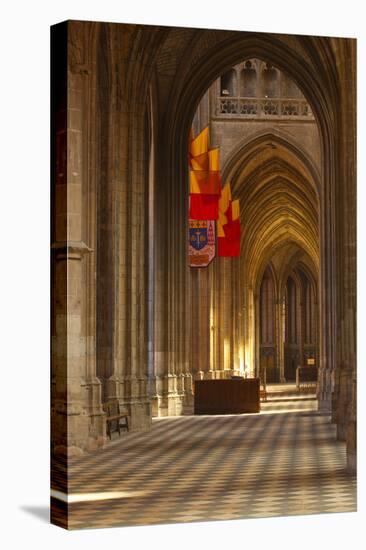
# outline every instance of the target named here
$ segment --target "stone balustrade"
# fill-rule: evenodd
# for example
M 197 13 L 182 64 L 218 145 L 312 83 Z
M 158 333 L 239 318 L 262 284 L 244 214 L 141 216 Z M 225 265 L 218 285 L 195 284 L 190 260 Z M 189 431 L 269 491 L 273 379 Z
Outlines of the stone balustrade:
M 269 98 L 218 96 L 216 106 L 216 116 L 219 117 L 231 118 L 240 117 L 265 119 L 275 117 L 290 119 L 302 119 L 315 120 L 309 105 L 306 100 L 285 98 Z

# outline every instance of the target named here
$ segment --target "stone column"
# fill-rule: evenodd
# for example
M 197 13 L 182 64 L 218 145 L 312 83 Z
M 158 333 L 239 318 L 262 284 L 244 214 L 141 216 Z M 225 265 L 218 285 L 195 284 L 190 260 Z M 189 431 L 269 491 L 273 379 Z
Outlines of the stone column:
M 348 469 L 352 472 L 356 471 L 356 353 L 356 44 L 356 40 L 334 39 L 334 45 L 337 51 L 337 71 L 339 91 L 339 100 L 337 104 L 338 129 L 337 146 L 340 152 L 338 166 L 338 176 L 334 186 L 335 202 L 336 235 L 337 249 L 336 280 L 337 284 L 336 293 L 337 304 L 335 348 L 336 352 L 335 381 L 332 403 L 333 413 L 332 418 L 337 424 L 337 438 L 346 440 Z
M 163 170 L 161 157 L 159 155 L 160 145 L 159 127 L 156 120 L 154 126 L 155 130 L 152 138 L 154 145 L 154 160 L 155 168 L 152 194 L 154 203 L 153 213 L 152 211 L 154 228 L 153 241 L 154 253 L 153 257 L 154 267 L 154 287 L 153 292 L 154 310 L 153 314 L 154 334 L 154 351 L 153 358 L 154 380 L 154 387 L 152 398 L 153 416 L 164 416 L 168 414 L 168 386 L 171 373 L 168 350 L 168 290 L 167 253 L 166 246 L 161 244 L 166 242 L 168 229 L 168 194 L 164 190 L 161 179 Z
M 246 318 L 247 320 L 247 335 L 246 356 L 245 361 L 249 370 L 249 374 L 251 377 L 258 376 L 260 364 L 259 349 L 259 343 L 260 339 L 259 334 L 259 314 L 258 295 L 253 292 L 253 287 L 249 284 L 247 294 Z
M 240 375 L 240 347 L 241 339 L 240 335 L 241 331 L 241 299 L 239 287 L 240 269 L 240 257 L 238 258 L 232 258 L 231 273 L 232 271 L 232 289 L 231 293 L 232 297 L 232 348 L 233 352 L 232 364 L 233 374 Z
M 275 304 L 276 312 L 276 329 L 277 333 L 276 336 L 276 349 L 277 364 L 279 371 L 279 379 L 280 383 L 285 383 L 284 370 L 284 349 L 283 326 L 284 321 L 283 314 L 283 305 L 280 295 Z
M 87 36 L 94 35 L 91 26 L 69 21 L 65 26 L 67 30 L 67 56 L 63 70 L 67 70 L 62 77 L 67 84 L 64 89 L 65 99 L 62 108 L 56 107 L 57 126 L 56 137 L 56 162 L 54 178 L 54 224 L 52 245 L 55 298 L 53 305 L 54 318 L 52 348 L 53 352 L 52 395 L 53 424 L 56 428 L 52 436 L 55 449 L 73 454 L 79 454 L 85 449 L 92 449 L 104 443 L 105 437 L 104 414 L 101 407 L 101 385 L 96 375 L 95 362 L 95 285 L 94 280 L 95 250 L 94 246 L 95 226 L 95 198 L 93 178 L 87 163 L 88 152 L 93 147 L 89 115 L 93 105 L 93 44 L 87 42 Z M 60 423 L 64 425 L 61 433 L 58 429 Z M 62 73 L 61 66 L 56 69 Z
M 210 377 L 210 356 L 209 352 L 210 340 L 210 327 L 209 322 L 210 314 L 209 285 L 208 268 L 199 269 L 199 299 L 197 305 L 197 314 L 199 317 L 199 333 L 192 336 L 198 339 L 199 345 L 199 370 L 204 373 L 205 378 Z
M 175 128 L 168 128 L 161 122 L 159 129 L 157 155 L 157 173 L 155 223 L 155 235 L 156 251 L 155 258 L 157 274 L 155 297 L 156 301 L 155 314 L 155 341 L 156 377 L 157 394 L 154 400 L 158 402 L 157 413 L 161 415 L 182 413 L 184 407 L 190 407 L 192 403 L 192 378 L 199 373 L 201 358 L 201 344 L 205 345 L 204 340 L 198 342 L 197 337 L 200 333 L 200 326 L 204 321 L 200 308 L 200 298 L 203 289 L 199 269 L 187 267 L 188 217 L 188 186 L 187 153 L 188 135 L 186 140 L 180 131 L 178 136 Z M 174 184 L 172 178 L 176 168 L 179 175 Z M 185 150 L 185 156 L 180 156 L 181 148 Z
M 211 298 L 212 316 L 210 320 L 211 340 L 211 369 L 214 373 L 215 379 L 220 368 L 220 334 L 219 330 L 220 324 L 220 275 L 219 260 L 217 259 L 212 266 L 211 271 Z
M 105 387 L 105 400 L 118 399 L 122 409 L 128 412 L 131 430 L 147 430 L 151 424 L 150 400 L 147 391 L 147 299 L 146 282 L 148 247 L 146 228 L 148 201 L 147 143 L 148 139 L 145 115 L 147 98 L 143 93 L 144 87 L 139 85 L 138 75 L 143 79 L 145 74 L 141 59 L 131 56 L 135 42 L 135 27 L 101 23 L 98 46 L 98 143 L 99 147 L 98 198 L 98 254 L 98 370 L 103 374 Z M 132 65 L 135 78 L 129 78 Z
M 342 144 L 346 152 L 344 158 L 345 162 L 343 180 L 346 184 L 343 188 L 344 196 L 347 200 L 347 216 L 343 228 L 344 235 L 345 261 L 344 271 L 345 277 L 343 293 L 348 297 L 344 308 L 343 323 L 345 333 L 343 354 L 347 363 L 351 370 L 348 397 L 349 405 L 346 436 L 347 450 L 347 465 L 350 472 L 356 472 L 357 464 L 357 432 L 356 428 L 357 400 L 357 347 L 356 343 L 357 335 L 356 325 L 357 321 L 356 313 L 357 289 L 356 241 L 357 237 L 356 224 L 357 215 L 356 206 L 356 40 L 343 41 L 344 46 L 342 84 L 342 90 L 345 106 L 343 112 L 343 130 L 341 134 Z
M 250 377 L 259 376 L 260 364 L 260 316 L 259 312 L 260 310 L 259 295 L 253 292 L 252 288 L 249 287 L 247 312 L 248 324 L 248 347 Z
M 300 305 L 299 316 L 299 365 L 302 366 L 305 364 L 304 359 L 305 361 L 304 352 L 305 333 L 306 327 L 305 329 L 306 315 L 306 296 L 304 286 L 300 280 L 299 288 L 300 298 L 300 302 L 299 307 Z
M 220 370 L 225 372 L 219 373 L 224 377 L 229 376 L 232 366 L 232 292 L 231 269 L 231 258 L 219 258 L 222 267 L 221 272 L 222 282 L 220 296 L 220 316 L 219 320 L 220 324 L 221 344 L 221 358 L 222 362 L 219 366 Z
M 214 264 L 211 264 L 209 271 L 209 321 L 208 325 L 209 331 L 209 369 L 213 374 L 216 366 L 215 349 L 216 345 L 215 330 L 215 298 L 216 294 L 215 289 L 215 273 Z
M 355 370 L 352 375 L 352 386 L 350 404 L 349 417 L 346 434 L 347 464 L 347 468 L 349 472 L 354 473 L 357 471 L 357 380 Z

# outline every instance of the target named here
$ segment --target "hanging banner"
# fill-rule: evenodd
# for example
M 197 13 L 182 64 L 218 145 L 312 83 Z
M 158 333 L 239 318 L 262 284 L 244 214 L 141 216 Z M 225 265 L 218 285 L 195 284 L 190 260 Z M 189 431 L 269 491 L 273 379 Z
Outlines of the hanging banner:
M 188 258 L 189 267 L 207 267 L 214 258 L 215 256 L 215 220 L 189 220 L 189 235 Z

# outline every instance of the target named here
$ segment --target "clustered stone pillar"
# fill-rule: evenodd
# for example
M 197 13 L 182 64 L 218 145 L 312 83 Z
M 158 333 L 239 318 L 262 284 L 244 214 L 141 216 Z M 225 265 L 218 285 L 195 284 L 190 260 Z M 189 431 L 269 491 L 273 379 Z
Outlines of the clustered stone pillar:
M 151 422 L 150 401 L 147 390 L 146 258 L 147 244 L 145 227 L 146 219 L 146 98 L 130 94 L 127 88 L 130 80 L 126 78 L 131 49 L 135 39 L 135 26 L 127 26 L 121 34 L 119 25 L 70 21 L 55 28 L 53 42 L 55 76 L 53 80 L 54 146 L 55 166 L 52 183 L 54 188 L 52 251 L 53 258 L 52 359 L 52 431 L 53 451 L 59 453 L 77 454 L 104 444 L 106 438 L 103 405 L 108 399 L 118 399 L 122 408 L 128 412 L 131 430 L 149 429 Z
M 95 349 L 95 311 L 94 258 L 95 196 L 86 161 L 87 135 L 89 135 L 88 114 L 92 102 L 89 64 L 86 51 L 78 48 L 78 42 L 84 39 L 83 30 L 78 23 L 58 25 L 54 32 L 54 48 L 65 51 L 65 65 L 54 65 L 58 75 L 55 86 L 60 78 L 65 84 L 64 89 L 52 92 L 63 96 L 63 106 L 55 109 L 58 129 L 56 133 L 55 154 L 57 159 L 53 181 L 54 189 L 54 225 L 52 246 L 55 298 L 53 303 L 52 376 L 52 410 L 53 450 L 57 453 L 79 454 L 85 449 L 89 450 L 103 444 L 105 437 L 104 414 L 101 405 L 101 386 L 96 374 Z
M 118 25 L 101 25 L 98 48 L 98 89 L 103 90 L 99 98 L 100 131 L 98 136 L 101 156 L 100 179 L 100 206 L 105 209 L 105 217 L 100 219 L 98 252 L 102 255 L 105 248 L 110 250 L 105 262 L 99 262 L 99 281 L 101 296 L 99 303 L 102 313 L 98 318 L 97 330 L 101 336 L 100 344 L 108 353 L 108 368 L 104 372 L 105 400 L 117 399 L 122 409 L 128 413 L 131 430 L 149 429 L 151 425 L 151 411 L 147 380 L 147 296 L 145 271 L 147 267 L 147 241 L 145 232 L 147 216 L 147 172 L 145 168 L 147 161 L 146 151 L 147 135 L 145 102 L 137 96 L 131 97 L 128 77 L 128 61 L 133 41 L 134 27 L 130 27 L 122 34 Z M 110 305 L 103 309 L 105 303 Z
M 282 295 L 280 292 L 275 301 L 276 321 L 276 353 L 277 367 L 279 371 L 279 380 L 281 383 L 285 382 L 284 371 L 284 336 L 283 325 L 285 321 L 283 313 L 283 304 Z
M 337 425 L 337 438 L 346 441 L 347 451 L 347 465 L 350 472 L 355 472 L 357 467 L 356 442 L 357 377 L 356 364 L 356 179 L 356 115 L 355 111 L 356 99 L 356 40 L 344 40 L 338 44 L 338 72 L 340 92 L 339 104 L 343 107 L 338 111 L 339 135 L 337 145 L 342 152 L 340 159 L 338 179 L 336 183 L 336 196 L 335 213 L 337 221 L 337 239 L 339 259 L 336 272 L 337 314 L 335 321 L 337 336 L 335 343 L 336 361 L 334 368 L 334 390 L 332 396 L 332 419 Z

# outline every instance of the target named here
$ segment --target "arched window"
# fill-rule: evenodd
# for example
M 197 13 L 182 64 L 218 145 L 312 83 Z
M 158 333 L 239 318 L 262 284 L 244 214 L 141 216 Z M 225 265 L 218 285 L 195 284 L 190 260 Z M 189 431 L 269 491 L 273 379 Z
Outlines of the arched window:
M 285 74 L 281 73 L 281 96 L 285 98 L 298 98 L 302 97 L 302 95 L 299 89 L 293 80 L 286 76 Z
M 275 318 L 274 311 L 274 286 L 272 274 L 269 268 L 267 268 L 263 276 L 260 292 L 260 336 L 261 344 L 273 345 L 275 336 L 274 325 Z
M 315 303 L 315 299 L 312 284 L 307 277 L 306 280 L 304 290 L 304 296 L 305 318 L 305 344 L 315 344 L 316 338 L 316 332 Z
M 290 344 L 297 344 L 297 297 L 296 286 L 294 280 L 290 277 L 288 277 L 286 285 L 286 295 L 287 299 L 286 310 L 286 342 Z
M 221 96 L 226 96 L 233 97 L 237 96 L 237 77 L 235 69 L 231 69 L 225 73 L 221 77 L 220 82 L 221 88 L 220 92 Z
M 279 96 L 278 75 L 278 71 L 273 67 L 268 64 L 267 63 L 262 72 L 262 92 L 264 97 L 273 98 Z
M 257 74 L 255 68 L 254 69 L 251 61 L 246 61 L 245 65 L 243 69 L 240 74 L 240 97 L 255 97 L 257 88 Z

